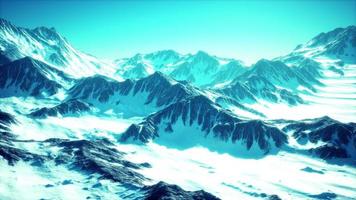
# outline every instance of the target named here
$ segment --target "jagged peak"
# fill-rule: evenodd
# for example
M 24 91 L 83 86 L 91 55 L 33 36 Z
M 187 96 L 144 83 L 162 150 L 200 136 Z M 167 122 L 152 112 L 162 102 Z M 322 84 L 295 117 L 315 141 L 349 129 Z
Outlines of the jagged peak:
M 159 71 L 155 71 L 154 73 L 148 76 L 148 77 L 152 77 L 153 79 L 153 77 L 158 78 L 168 79 L 168 77 L 161 72 Z
M 215 103 L 207 97 L 203 95 L 196 95 L 194 96 L 193 96 L 187 99 L 187 100 L 191 102 L 195 102 L 201 104 L 211 104 L 211 105 Z
M 206 52 L 201 50 L 200 50 L 195 54 L 191 56 L 195 59 L 199 59 L 198 60 L 200 59 L 205 60 L 207 59 L 216 61 L 214 60 L 216 60 L 214 56 L 212 56 Z
M 25 63 L 30 62 L 34 62 L 35 60 L 35 59 L 29 56 L 25 56 L 25 57 L 19 59 L 12 62 L 27 62 Z
M 233 59 L 234 60 L 230 60 L 227 64 L 224 65 L 227 66 L 243 66 L 243 63 L 241 61 Z
M 272 64 L 272 66 L 277 64 L 279 65 L 283 65 L 287 66 L 284 63 L 278 60 L 272 60 L 264 59 L 265 58 L 258 60 L 254 65 L 254 67 L 267 66 L 271 66 Z
M 282 71 L 289 71 L 290 69 L 286 64 L 278 60 L 273 60 L 273 61 L 265 59 L 262 59 L 252 66 L 251 70 L 257 72 L 258 74 L 265 73 L 271 74 L 272 73 L 279 73 Z M 250 73 L 249 71 L 246 73 Z
M 41 26 L 34 28 L 33 31 L 42 32 L 57 33 L 56 29 L 53 27 L 51 27 L 49 28 L 44 26 Z
M 0 18 L 0 27 L 8 26 L 15 27 L 11 22 L 3 18 Z
M 26 66 L 24 67 L 37 67 L 39 65 L 48 65 L 44 63 L 43 62 L 33 58 L 29 56 L 27 56 L 22 58 L 21 58 L 6 64 L 4 65 L 21 65 L 22 67 Z
M 54 27 L 50 27 L 50 28 L 43 26 L 39 26 L 41 27 L 37 27 L 33 29 L 32 30 L 32 31 L 43 35 L 46 36 L 54 36 L 58 37 L 59 35 L 59 34 Z
M 198 52 L 194 55 L 197 56 L 209 56 L 210 58 L 210 56 L 207 52 L 201 50 L 197 51 Z
M 297 49 L 305 47 L 303 46 L 311 47 L 315 47 L 321 45 L 327 45 L 328 43 L 340 41 L 344 39 L 346 37 L 356 37 L 356 26 L 352 25 L 344 28 L 337 28 L 331 31 L 327 32 L 323 32 L 319 34 L 313 38 L 304 45 L 299 45 L 295 48 Z
M 312 119 L 310 120 L 313 122 L 322 122 L 320 121 L 334 123 L 335 122 L 339 122 L 337 120 L 330 118 L 332 117 L 327 116 L 323 116 L 318 118 Z
M 110 82 L 117 82 L 117 81 L 106 76 L 97 74 L 96 75 L 82 78 L 81 80 L 84 81 L 95 81 Z
M 152 53 L 146 54 L 149 55 L 179 55 L 179 53 L 171 49 L 168 49 L 164 50 L 159 50 Z
M 46 39 L 49 39 L 54 40 L 58 42 L 62 42 L 67 40 L 59 34 L 54 27 L 48 28 L 49 27 L 40 26 L 42 27 L 37 27 L 31 30 L 33 33 L 37 35 Z
M 3 18 L 0 18 L 0 31 L 3 30 L 7 30 L 5 29 L 11 30 L 17 32 L 15 31 L 19 31 L 19 28 L 15 25 L 9 21 Z
M 167 84 L 172 85 L 175 83 L 176 83 L 176 81 L 162 73 L 163 72 L 155 71 L 154 73 L 148 76 L 138 80 L 139 81 L 148 82 L 146 81 L 150 82 L 154 81 L 155 82 L 158 84 L 158 83 L 162 83 L 162 82 Z

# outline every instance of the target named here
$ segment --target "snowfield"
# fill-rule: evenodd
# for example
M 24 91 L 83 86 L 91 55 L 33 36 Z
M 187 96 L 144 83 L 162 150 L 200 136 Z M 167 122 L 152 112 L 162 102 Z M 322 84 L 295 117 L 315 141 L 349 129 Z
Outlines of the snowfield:
M 146 162 L 150 164 L 150 168 L 141 169 L 137 171 L 150 179 L 145 182 L 149 185 L 162 181 L 180 186 L 184 189 L 193 191 L 203 189 L 223 199 L 260 199 L 268 195 L 277 195 L 283 199 L 312 199 L 312 196 L 336 194 L 336 199 L 353 199 L 356 195 L 356 174 L 353 166 L 341 166 L 328 163 L 324 160 L 289 151 L 280 151 L 276 154 L 260 158 L 233 156 L 212 151 L 204 147 L 197 146 L 181 148 L 177 147 L 170 148 L 162 137 L 163 144 L 160 146 L 160 140 L 143 145 L 139 144 L 124 144 L 116 143 L 116 149 L 126 153 L 124 158 L 135 163 Z M 0 161 L 2 171 L 0 181 L 1 197 L 8 199 L 21 199 L 29 196 L 33 199 L 43 198 L 76 199 L 93 195 L 100 196 L 104 199 L 116 199 L 120 196 L 126 196 L 128 191 L 113 182 L 103 180 L 98 182 L 106 186 L 96 188 L 82 189 L 99 181 L 94 178 L 88 179 L 87 175 L 69 170 L 67 168 L 50 164 L 46 170 L 20 161 L 12 168 L 8 168 L 5 160 Z M 107 138 L 115 142 L 121 133 L 131 124 L 143 120 L 139 118 L 121 119 L 114 117 L 101 117 L 86 115 L 79 117 L 49 118 L 35 121 L 25 117 L 19 117 L 19 123 L 12 126 L 12 130 L 23 140 L 43 140 L 54 137 L 61 138 L 80 139 Z M 19 146 L 32 152 L 43 153 L 43 149 L 31 143 L 26 143 Z M 12 197 L 13 192 L 21 195 Z M 25 107 L 28 103 L 24 102 L 21 104 Z M 1 105 L 7 105 L 6 101 Z M 59 194 L 63 196 L 55 196 Z

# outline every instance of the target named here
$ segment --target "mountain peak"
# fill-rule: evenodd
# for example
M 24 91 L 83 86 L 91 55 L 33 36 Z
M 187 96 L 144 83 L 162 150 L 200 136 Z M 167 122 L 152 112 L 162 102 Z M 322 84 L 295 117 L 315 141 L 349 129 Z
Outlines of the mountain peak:
M 207 52 L 200 50 L 194 55 L 197 57 L 211 57 Z
M 150 83 L 156 85 L 156 84 L 167 85 L 172 85 L 177 82 L 176 81 L 169 77 L 163 74 L 162 72 L 157 71 L 152 74 L 146 77 L 139 80 L 137 81 L 139 82 L 146 83 Z
M 324 33 L 326 32 L 321 33 L 315 37 L 310 41 L 307 44 L 307 46 L 314 47 L 314 46 L 325 45 L 331 42 L 333 42 L 348 39 L 348 37 L 356 37 L 356 26 L 349 26 L 345 28 L 337 28 L 331 31 Z
M 324 32 L 319 34 L 303 45 L 299 45 L 295 48 L 293 52 L 282 58 L 287 59 L 299 56 L 310 57 L 316 57 L 321 55 L 328 56 L 332 58 L 336 58 L 341 59 L 346 62 L 352 63 L 356 63 L 356 54 L 354 53 L 356 50 L 356 26 L 349 26 L 345 28 L 337 28 L 333 30 L 328 32 Z
M 54 40 L 58 41 L 62 41 L 63 39 L 59 33 L 58 33 L 54 27 L 48 28 L 49 27 L 40 26 L 42 27 L 37 27 L 33 29 L 32 28 L 33 33 L 37 34 L 37 35 L 41 36 L 46 39 Z
M 47 72 L 44 70 L 48 70 L 48 66 L 41 62 L 29 57 L 24 57 L 24 58 L 2 65 L 0 69 L 0 89 L 3 89 L 0 96 L 2 97 L 27 95 L 34 96 L 41 96 L 52 95 L 56 93 L 62 86 L 56 82 L 52 80 L 47 77 Z M 13 89 L 7 91 L 7 88 L 11 86 Z
M 268 60 L 263 58 L 263 59 L 258 60 L 255 64 L 255 66 L 264 65 L 269 64 L 273 61 Z
M 0 18 L 0 27 L 7 27 L 5 26 L 17 27 L 15 26 L 9 21 L 3 18 Z
M 160 50 L 153 53 L 154 54 L 163 54 L 170 55 L 179 54 L 177 52 L 171 49 L 167 49 L 165 50 Z
M 272 71 L 270 70 L 278 70 L 278 69 L 281 65 L 285 65 L 281 62 L 279 61 L 273 61 L 265 59 L 261 59 L 255 64 L 253 70 L 257 71 L 258 72 L 264 72 L 268 73 Z
M 42 62 L 35 59 L 31 57 L 27 56 L 22 58 L 21 58 L 12 62 L 14 65 L 18 65 L 23 67 L 27 66 L 25 67 L 35 67 L 39 65 L 43 65 L 46 63 L 42 63 Z

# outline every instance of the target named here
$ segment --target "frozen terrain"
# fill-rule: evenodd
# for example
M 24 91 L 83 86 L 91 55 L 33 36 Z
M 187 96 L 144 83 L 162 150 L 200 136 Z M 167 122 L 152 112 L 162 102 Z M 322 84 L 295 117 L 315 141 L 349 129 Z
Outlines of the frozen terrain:
M 3 19 L 0 21 L 0 199 L 182 199 L 186 200 L 247 199 L 267 199 L 271 200 L 288 199 L 356 199 L 356 65 L 355 54 L 356 28 L 352 26 L 320 34 L 305 44 L 299 46 L 289 54 L 272 60 L 263 59 L 250 66 L 236 59 L 220 58 L 201 51 L 194 54 L 183 55 L 172 50 L 164 50 L 108 62 L 76 50 L 69 42 L 52 28 L 43 27 L 32 29 L 18 27 Z

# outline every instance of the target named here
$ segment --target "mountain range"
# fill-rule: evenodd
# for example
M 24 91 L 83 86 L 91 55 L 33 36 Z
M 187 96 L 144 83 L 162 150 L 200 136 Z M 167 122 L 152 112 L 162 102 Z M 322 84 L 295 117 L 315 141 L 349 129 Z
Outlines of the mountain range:
M 192 54 L 183 55 L 173 50 L 164 50 L 111 61 L 105 61 L 75 49 L 69 42 L 53 28 L 40 27 L 33 29 L 18 27 L 4 19 L 0 19 L 0 147 L 1 167 L 12 169 L 18 176 L 24 166 L 37 176 L 41 169 L 45 169 L 39 177 L 46 177 L 47 184 L 33 185 L 39 190 L 71 186 L 86 198 L 153 199 L 220 199 L 228 196 L 207 187 L 188 189 L 177 186 L 183 182 L 175 182 L 170 179 L 161 180 L 151 173 L 157 166 L 142 159 L 133 159 L 134 155 L 147 151 L 159 157 L 164 153 L 149 148 L 154 145 L 182 152 L 201 147 L 217 154 L 247 160 L 266 160 L 279 155 L 301 156 L 321 162 L 325 167 L 345 165 L 345 170 L 353 170 L 356 165 L 356 26 L 340 28 L 316 36 L 306 43 L 298 46 L 289 54 L 270 60 L 262 59 L 250 66 L 237 59 L 217 57 L 202 51 Z M 283 189 L 271 192 L 264 190 L 235 188 L 224 182 L 219 183 L 251 198 L 280 199 L 287 196 Z M 351 199 L 354 194 L 351 186 L 346 186 L 330 194 Z M 302 195 L 307 199 L 315 195 L 303 191 L 291 190 L 294 195 Z M 63 180 L 55 176 L 56 171 L 73 178 Z M 50 193 L 43 193 L 40 199 L 53 198 Z M 9 192 L 3 193 L 0 198 L 10 199 Z M 325 173 L 308 167 L 305 171 Z M 322 197 L 326 195 L 329 199 L 330 193 L 320 193 Z M 131 152 L 130 148 L 141 150 Z M 341 194 L 345 189 L 349 193 Z M 21 186 L 13 185 L 15 189 Z

